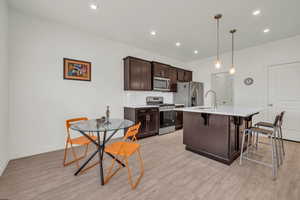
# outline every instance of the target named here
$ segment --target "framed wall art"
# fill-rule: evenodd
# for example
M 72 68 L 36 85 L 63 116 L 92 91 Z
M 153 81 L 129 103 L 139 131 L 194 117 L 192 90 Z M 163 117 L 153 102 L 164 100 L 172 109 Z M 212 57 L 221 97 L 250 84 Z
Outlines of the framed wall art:
M 66 58 L 64 58 L 64 79 L 69 80 L 74 80 L 87 81 L 91 81 L 91 62 L 77 60 Z

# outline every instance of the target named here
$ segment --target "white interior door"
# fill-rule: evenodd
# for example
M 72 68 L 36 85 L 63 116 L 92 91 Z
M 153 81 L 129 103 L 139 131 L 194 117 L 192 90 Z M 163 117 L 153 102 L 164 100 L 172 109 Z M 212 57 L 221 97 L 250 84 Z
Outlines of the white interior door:
M 273 66 L 268 68 L 269 82 L 268 86 L 269 90 L 269 108 L 268 117 L 270 121 L 273 121 L 276 114 L 280 113 L 282 111 L 286 111 L 285 115 L 283 119 L 283 138 L 296 141 L 300 141 L 300 61 L 299 63 L 285 64 Z
M 217 104 L 220 105 L 233 105 L 233 76 L 228 73 L 215 73 L 217 74 L 212 74 L 212 90 L 214 90 L 217 94 Z

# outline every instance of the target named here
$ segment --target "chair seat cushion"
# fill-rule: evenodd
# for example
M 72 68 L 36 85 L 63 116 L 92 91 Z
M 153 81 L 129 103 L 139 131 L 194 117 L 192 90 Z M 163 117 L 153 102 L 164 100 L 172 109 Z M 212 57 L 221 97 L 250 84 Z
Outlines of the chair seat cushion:
M 69 140 L 68 142 L 73 144 L 80 145 L 85 145 L 91 143 L 91 142 L 88 138 L 84 136 L 80 136 L 80 137 L 69 139 Z M 97 138 L 97 136 L 89 136 L 94 140 L 98 139 Z
M 264 127 L 273 128 L 274 127 L 272 123 L 268 122 L 259 122 L 254 125 L 258 126 L 262 126 Z
M 251 131 L 261 133 L 267 135 L 272 135 L 273 133 L 273 131 L 271 130 L 269 130 L 261 128 L 255 127 L 250 128 Z
M 115 142 L 106 146 L 105 148 L 105 152 L 115 155 L 125 156 L 128 157 L 130 156 L 138 150 L 140 146 L 140 144 L 133 142 L 125 142 L 121 141 L 119 142 Z

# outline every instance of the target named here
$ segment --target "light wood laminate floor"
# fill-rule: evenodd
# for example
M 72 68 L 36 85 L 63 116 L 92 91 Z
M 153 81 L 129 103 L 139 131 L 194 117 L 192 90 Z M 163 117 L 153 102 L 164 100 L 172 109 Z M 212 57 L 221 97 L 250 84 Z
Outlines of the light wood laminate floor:
M 120 199 L 124 200 L 135 199 L 139 200 L 145 199 L 154 200 L 158 199 L 191 200 L 201 199 L 210 200 L 225 200 L 229 199 L 244 200 L 258 199 L 267 200 L 300 200 L 300 143 L 285 142 L 287 155 L 284 164 L 279 171 L 279 175 L 277 181 L 272 181 L 271 172 L 269 168 L 252 163 L 248 161 L 244 161 L 243 165 L 239 166 L 237 160 L 230 166 L 225 165 L 185 150 L 182 141 L 182 130 L 177 132 L 162 136 L 158 136 L 140 140 L 145 167 L 145 174 L 136 190 L 131 190 L 127 180 L 127 171 L 125 168 L 120 170 L 111 180 L 106 186 L 100 186 L 98 166 L 84 174 L 76 177 L 73 174 L 76 169 L 75 165 L 67 167 L 62 167 L 63 151 L 57 151 L 16 160 L 11 161 L 0 180 L 0 199 L 6 199 L 27 200 L 31 199 L 40 200 L 61 200 L 93 200 L 100 199 L 115 200 Z M 130 159 L 136 176 L 138 172 L 137 163 L 134 159 Z M 270 155 L 266 148 L 261 151 L 267 157 Z M 106 167 L 110 162 L 110 158 L 106 156 L 105 161 Z

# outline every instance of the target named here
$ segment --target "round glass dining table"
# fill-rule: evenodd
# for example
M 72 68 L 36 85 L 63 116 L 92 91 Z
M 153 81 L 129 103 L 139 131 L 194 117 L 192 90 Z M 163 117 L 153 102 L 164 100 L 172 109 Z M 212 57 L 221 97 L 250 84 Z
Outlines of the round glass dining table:
M 90 120 L 86 120 L 82 121 L 72 124 L 71 129 L 79 132 L 87 138 L 95 145 L 96 145 L 97 149 L 85 162 L 75 173 L 74 175 L 78 175 L 87 165 L 98 153 L 99 156 L 100 179 L 102 185 L 104 185 L 103 162 L 103 157 L 105 146 L 106 143 L 120 130 L 126 129 L 134 125 L 134 122 L 124 119 L 111 119 L 107 122 L 101 119 L 92 119 Z M 125 166 L 122 162 L 117 159 L 112 155 L 108 153 L 105 154 L 107 154 L 118 162 L 124 167 Z M 96 133 L 97 135 L 97 141 L 91 138 L 89 133 Z

